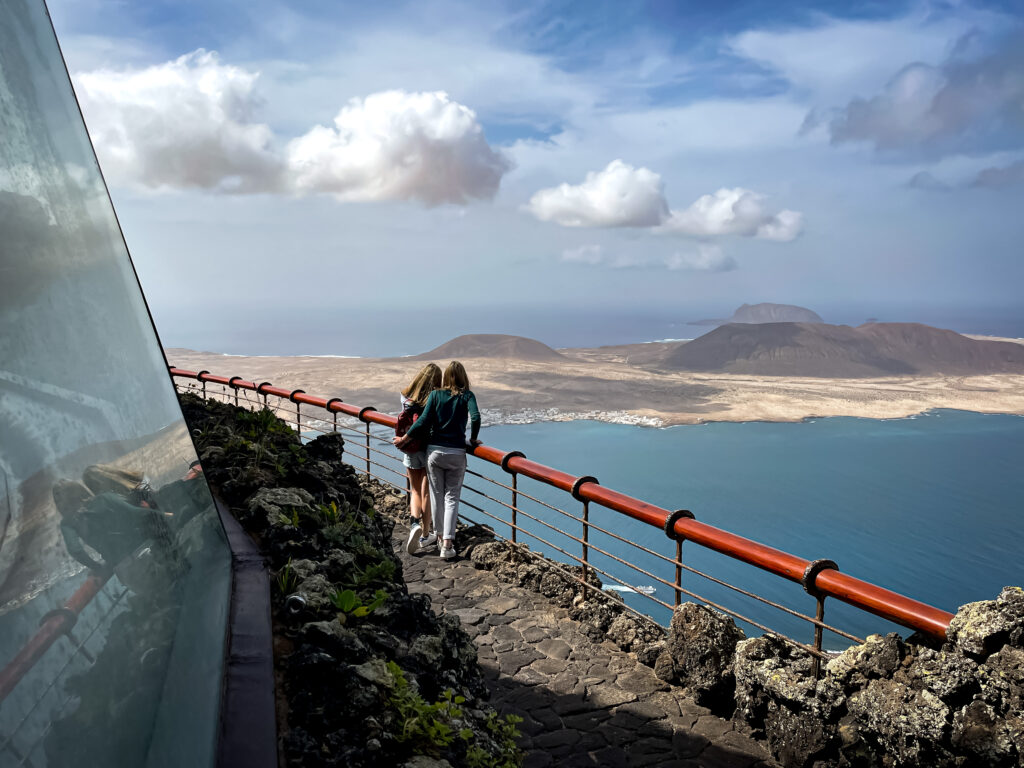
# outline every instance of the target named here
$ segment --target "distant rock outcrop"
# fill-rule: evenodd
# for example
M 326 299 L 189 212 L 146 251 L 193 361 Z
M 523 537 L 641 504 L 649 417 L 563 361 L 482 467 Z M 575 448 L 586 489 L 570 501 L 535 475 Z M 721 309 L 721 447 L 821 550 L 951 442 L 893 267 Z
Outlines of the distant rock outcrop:
M 809 323 L 824 323 L 823 319 L 812 310 L 794 305 L 767 303 L 759 303 L 754 305 L 744 304 L 737 308 L 731 317 L 727 319 L 708 319 L 691 322 L 690 325 L 722 325 L 730 323 L 761 324 L 766 323 L 792 322 Z
M 520 336 L 497 334 L 471 334 L 457 337 L 425 353 L 411 358 L 418 360 L 435 360 L 479 357 L 498 358 L 508 358 L 539 361 L 550 360 L 565 360 L 564 356 L 540 341 Z
M 913 323 L 871 323 L 856 328 L 816 323 L 788 323 L 727 324 L 673 350 L 662 362 L 663 367 L 673 370 L 720 372 L 756 375 L 838 378 L 936 374 L 967 375 L 995 373 L 1024 373 L 1024 345 L 972 339 L 951 331 Z

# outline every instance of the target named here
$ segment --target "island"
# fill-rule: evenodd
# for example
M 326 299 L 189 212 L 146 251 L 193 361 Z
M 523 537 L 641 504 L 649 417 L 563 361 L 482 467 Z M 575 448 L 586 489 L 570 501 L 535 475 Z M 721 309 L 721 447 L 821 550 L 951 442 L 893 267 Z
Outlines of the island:
M 988 413 L 1024 414 L 1024 340 L 969 336 L 914 323 L 869 323 L 856 328 L 815 323 L 726 324 L 693 341 L 648 343 L 589 348 L 554 349 L 540 341 L 515 336 L 478 334 L 458 337 L 421 356 L 394 358 L 247 357 L 171 348 L 165 351 L 171 365 L 290 386 L 389 412 L 397 409 L 399 392 L 427 360 L 443 365 L 453 358 L 465 363 L 487 424 L 590 419 L 655 427 L 716 421 L 796 421 L 812 417 L 843 416 L 897 419 L 941 407 Z

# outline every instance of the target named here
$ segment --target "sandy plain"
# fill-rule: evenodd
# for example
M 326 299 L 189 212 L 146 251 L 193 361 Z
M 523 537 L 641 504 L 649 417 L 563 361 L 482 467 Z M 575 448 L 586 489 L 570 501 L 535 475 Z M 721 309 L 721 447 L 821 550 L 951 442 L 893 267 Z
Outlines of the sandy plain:
M 796 421 L 812 417 L 847 416 L 870 418 L 900 418 L 938 408 L 1024 415 L 1024 376 L 1012 374 L 965 376 L 903 376 L 845 379 L 667 372 L 635 361 L 650 344 L 559 350 L 564 359 L 543 361 L 489 357 L 463 357 L 486 424 L 591 419 L 656 427 L 719 421 Z M 166 351 L 171 366 L 246 379 L 326 397 L 341 397 L 345 402 L 393 413 L 399 408 L 399 392 L 424 363 L 404 358 L 246 357 L 171 348 Z M 449 361 L 436 360 L 442 367 Z

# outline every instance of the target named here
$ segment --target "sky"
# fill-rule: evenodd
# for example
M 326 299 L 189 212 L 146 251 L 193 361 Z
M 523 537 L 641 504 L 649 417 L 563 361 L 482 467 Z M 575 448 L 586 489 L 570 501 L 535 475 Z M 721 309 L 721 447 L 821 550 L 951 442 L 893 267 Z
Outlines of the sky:
M 262 349 L 253 339 L 271 325 L 299 333 L 312 325 L 360 328 L 366 344 L 324 343 L 305 352 L 368 354 L 374 347 L 374 318 L 390 314 L 417 335 L 517 331 L 516 318 L 610 317 L 645 312 L 687 319 L 727 316 L 739 303 L 774 302 L 807 305 L 830 321 L 980 317 L 988 313 L 1024 316 L 1024 8 L 1018 2 L 668 2 L 348 2 L 49 0 L 51 15 L 133 259 L 165 345 L 250 353 Z M 421 352 L 380 337 L 380 354 Z

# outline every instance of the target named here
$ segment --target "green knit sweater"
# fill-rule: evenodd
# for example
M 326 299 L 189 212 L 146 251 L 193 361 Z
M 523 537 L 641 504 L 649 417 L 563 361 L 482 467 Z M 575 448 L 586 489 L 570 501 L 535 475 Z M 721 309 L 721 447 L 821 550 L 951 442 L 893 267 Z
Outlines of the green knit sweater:
M 471 440 L 476 440 L 479 432 L 481 421 L 476 399 L 471 390 L 455 395 L 444 389 L 436 389 L 428 397 L 423 412 L 414 424 L 408 429 L 407 436 L 422 440 L 426 438 L 429 445 L 459 448 L 466 448 L 465 430 L 467 419 L 471 422 Z

